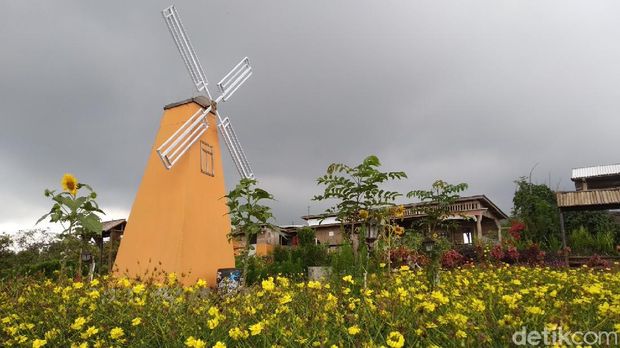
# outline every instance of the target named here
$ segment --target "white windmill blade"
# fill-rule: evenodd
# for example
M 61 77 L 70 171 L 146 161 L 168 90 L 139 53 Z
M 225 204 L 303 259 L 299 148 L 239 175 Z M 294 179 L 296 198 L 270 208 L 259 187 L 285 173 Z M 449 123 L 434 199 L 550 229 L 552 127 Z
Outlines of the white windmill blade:
M 220 116 L 220 123 L 218 127 L 223 138 L 239 173 L 242 178 L 254 178 L 254 174 L 236 135 L 228 117 L 222 119 Z
M 173 4 L 171 6 L 163 10 L 162 9 L 162 14 L 174 41 L 195 86 L 198 91 L 206 93 L 211 99 L 211 97 L 207 88 L 208 82 L 207 78 L 188 36 L 185 31 L 179 16 Z
M 156 150 L 166 169 L 170 169 L 187 151 L 195 142 L 199 140 L 201 136 L 208 128 L 208 123 L 206 117 L 211 109 L 211 106 L 206 109 L 201 108 L 195 113 Z
M 248 57 L 244 57 L 217 85 L 218 87 L 222 93 L 222 94 L 217 101 L 221 99 L 226 102 L 236 91 L 253 73 L 252 68 L 250 65 Z

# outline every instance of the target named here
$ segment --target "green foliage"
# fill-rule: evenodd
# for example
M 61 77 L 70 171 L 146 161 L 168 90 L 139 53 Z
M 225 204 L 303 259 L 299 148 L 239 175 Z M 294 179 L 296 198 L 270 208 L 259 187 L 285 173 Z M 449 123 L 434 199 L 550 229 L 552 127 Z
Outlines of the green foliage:
M 601 254 L 611 255 L 615 253 L 614 246 L 614 236 L 612 232 L 601 232 L 593 235 L 588 229 L 581 225 L 580 227 L 570 232 L 569 239 L 569 245 L 574 253 L 582 255 Z
M 560 233 L 559 216 L 554 192 L 545 184 L 533 184 L 522 177 L 515 181 L 517 188 L 513 200 L 513 216 L 522 221 L 526 227 L 521 236 L 526 240 L 536 243 L 548 249 L 552 239 L 557 239 L 561 238 Z
M 46 189 L 43 194 L 52 200 L 53 204 L 51 210 L 37 221 L 37 224 L 42 221 L 48 218 L 50 222 L 62 224 L 64 230 L 60 237 L 78 237 L 81 242 L 79 248 L 77 274 L 78 279 L 82 277 L 82 253 L 90 248 L 89 242 L 91 238 L 102 235 L 102 226 L 101 219 L 98 214 L 105 214 L 99 207 L 95 200 L 97 195 L 89 185 L 82 183 L 78 183 L 74 177 L 66 173 L 63 181 L 67 177 L 71 178 L 75 185 L 74 189 L 65 188 L 65 191 L 56 194 L 56 191 Z M 85 195 L 80 196 L 78 193 L 86 191 Z M 61 261 L 61 268 L 65 263 Z
M 435 233 L 439 229 L 451 230 L 455 225 L 455 221 L 446 219 L 449 216 L 453 214 L 450 210 L 450 206 L 458 200 L 461 192 L 467 189 L 468 185 L 465 183 L 461 183 L 454 185 L 441 180 L 436 180 L 433 184 L 430 190 L 415 190 L 408 193 L 406 197 L 414 197 L 419 199 L 423 204 L 418 208 L 424 215 L 420 220 L 421 224 L 429 234 Z
M 594 235 L 598 235 L 600 233 L 610 232 L 614 237 L 617 242 L 620 242 L 620 226 L 613 217 L 606 211 L 577 211 L 573 212 L 564 212 L 565 224 L 566 231 L 572 231 L 582 226 Z
M 312 228 L 308 227 L 304 227 L 299 230 L 297 234 L 299 242 L 299 245 L 303 247 L 304 246 L 313 245 L 315 244 L 316 234 L 314 230 Z
M 331 261 L 332 273 L 335 275 L 340 275 L 356 273 L 355 271 L 358 267 L 352 246 L 351 244 L 347 243 L 339 248 L 331 254 Z
M 230 239 L 243 237 L 245 240 L 245 246 L 242 252 L 246 261 L 244 262 L 243 277 L 246 282 L 248 274 L 249 251 L 252 238 L 258 235 L 263 227 L 274 228 L 269 221 L 273 219 L 270 207 L 262 204 L 263 201 L 274 199 L 272 195 L 266 191 L 256 186 L 258 182 L 254 179 L 244 178 L 225 196 L 233 229 L 228 235 Z
M 403 171 L 389 172 L 383 172 L 378 169 L 382 165 L 376 156 L 371 155 L 364 159 L 362 163 L 353 167 L 340 163 L 333 163 L 328 166 L 326 174 L 317 179 L 317 184 L 325 186 L 323 194 L 314 196 L 313 201 L 336 200 L 336 204 L 326 210 L 326 214 L 335 215 L 342 224 L 359 222 L 360 218 L 359 214 L 362 209 L 371 215 L 368 219 L 372 219 L 372 214 L 381 212 L 377 208 L 393 205 L 394 200 L 402 194 L 387 190 L 382 187 L 391 180 L 399 180 L 407 177 Z
M 65 228 L 63 233 L 77 235 L 83 239 L 87 239 L 101 234 L 102 230 L 101 218 L 96 214 L 105 214 L 99 207 L 95 200 L 97 195 L 88 184 L 77 183 L 77 192 L 84 188 L 88 191 L 86 195 L 82 196 L 65 191 L 58 193 L 53 190 L 45 190 L 44 195 L 50 198 L 54 202 L 50 211 L 38 220 L 37 224 L 47 218 L 53 223 L 59 223 Z

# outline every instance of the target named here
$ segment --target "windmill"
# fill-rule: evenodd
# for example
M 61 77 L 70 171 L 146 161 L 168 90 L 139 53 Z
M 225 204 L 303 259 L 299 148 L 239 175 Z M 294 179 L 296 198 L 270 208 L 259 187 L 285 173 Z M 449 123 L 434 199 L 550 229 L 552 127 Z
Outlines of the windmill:
M 201 109 L 193 115 L 169 138 L 158 148 L 157 152 L 166 168 L 170 169 L 200 137 L 208 127 L 205 116 L 213 110 L 219 121 L 218 127 L 241 177 L 250 179 L 254 176 L 248 161 L 235 133 L 228 117 L 222 118 L 217 109 L 217 104 L 221 101 L 227 102 L 237 90 L 253 73 L 247 57 L 242 59 L 217 85 L 222 94 L 214 101 L 208 89 L 208 82 L 204 71 L 187 35 L 174 5 L 161 11 L 173 39 L 194 84 L 199 93 L 204 93 L 213 102 L 205 109 Z
M 230 227 L 225 199 L 220 199 L 226 194 L 219 141 L 218 130 L 231 156 L 237 170 L 242 178 L 254 178 L 253 172 L 228 117 L 222 117 L 218 110 L 218 102 L 227 101 L 253 73 L 247 57 L 242 59 L 217 85 L 220 95 L 214 100 L 208 88 L 208 80 L 174 6 L 162 10 L 163 17 L 197 91 L 201 96 L 165 106 L 159 130 L 132 208 L 115 263 L 115 274 L 133 277 L 157 276 L 157 272 L 175 273 L 189 275 L 182 280 L 188 284 L 201 277 L 214 286 L 217 269 L 234 267 L 233 248 L 227 237 Z

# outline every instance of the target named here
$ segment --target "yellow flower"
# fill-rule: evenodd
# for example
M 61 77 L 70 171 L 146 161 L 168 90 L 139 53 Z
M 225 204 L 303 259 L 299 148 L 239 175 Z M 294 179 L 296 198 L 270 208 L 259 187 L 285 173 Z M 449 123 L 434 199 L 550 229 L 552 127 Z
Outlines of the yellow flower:
M 273 281 L 273 277 L 269 277 L 267 280 L 263 280 L 261 284 L 263 289 L 267 291 L 273 291 L 275 288 L 275 284 Z
M 410 267 L 406 265 L 403 265 L 400 267 L 400 271 L 405 272 L 410 270 Z
M 358 214 L 361 219 L 367 219 L 369 215 L 369 212 L 367 210 L 361 209 L 363 210 L 359 210 Z
M 222 342 L 218 341 L 214 346 L 213 344 L 213 348 L 226 348 L 226 344 Z
M 96 327 L 92 326 L 90 326 L 86 331 L 81 334 L 81 338 L 83 339 L 87 339 L 92 336 L 97 334 L 99 331 Z
M 145 285 L 140 283 L 140 284 L 135 285 L 132 289 L 132 291 L 134 294 L 139 295 L 145 291 Z
M 255 324 L 250 326 L 249 328 L 252 336 L 254 336 L 260 334 L 264 328 L 263 323 L 261 322 L 259 322 Z
M 131 323 L 132 326 L 136 326 L 141 324 L 142 320 L 140 317 L 137 317 L 133 319 Z
M 117 281 L 117 284 L 122 287 L 127 288 L 131 286 L 131 282 L 126 278 L 123 277 Z
M 351 275 L 347 275 L 343 277 L 342 280 L 349 283 L 354 284 L 354 283 L 353 279 Z
M 44 336 L 46 340 L 52 340 L 57 337 L 60 332 L 58 329 L 54 329 L 47 331 Z
M 206 342 L 200 339 L 197 339 L 192 336 L 191 336 L 186 339 L 185 344 L 187 347 L 196 348 L 205 348 L 206 346 Z
M 220 311 L 219 310 L 217 307 L 213 306 L 211 306 L 208 311 L 208 314 L 213 317 L 215 317 L 219 316 Z
M 74 322 L 71 326 L 71 329 L 76 330 L 81 330 L 82 326 L 86 323 L 86 319 L 82 317 L 77 317 Z
M 32 347 L 35 348 L 39 348 L 44 346 L 48 343 L 47 342 L 46 340 L 39 339 L 35 339 L 32 344 Z
M 88 295 L 91 299 L 96 299 L 100 297 L 100 295 L 99 291 L 95 290 L 93 290 L 89 292 Z
M 400 332 L 396 331 L 394 331 L 389 334 L 387 339 L 386 342 L 390 347 L 396 348 L 400 348 L 404 346 L 405 340 L 403 336 Z
M 473 299 L 472 302 L 472 307 L 475 311 L 480 312 L 484 311 L 486 308 L 484 302 L 478 299 Z
M 75 196 L 77 192 L 78 188 L 78 182 L 75 176 L 71 174 L 67 173 L 63 175 L 61 182 L 62 187 L 64 191 L 66 191 Z
M 198 287 L 203 288 L 207 286 L 207 285 L 206 281 L 202 279 L 198 279 L 195 285 Z
M 292 298 L 290 294 L 285 294 L 280 298 L 279 303 L 282 305 L 286 304 L 292 301 Z
M 356 325 L 349 327 L 347 331 L 348 331 L 348 334 L 353 336 L 354 335 L 358 334 L 361 331 L 360 328 Z
M 393 206 L 392 212 L 393 216 L 397 218 L 400 218 L 404 217 L 405 209 L 403 205 L 399 205 L 394 207 Z
M 210 319 L 207 321 L 209 329 L 213 330 L 214 329 L 219 325 L 219 320 L 217 317 L 215 318 Z
M 110 333 L 110 337 L 115 340 L 119 339 L 124 336 L 124 332 L 122 328 L 118 327 L 114 327 L 116 328 L 111 329 Z
M 246 330 L 242 330 L 238 327 L 231 328 L 228 333 L 230 334 L 229 335 L 232 339 L 237 340 L 244 338 L 246 338 L 249 336 L 249 332 Z
M 169 285 L 173 285 L 175 284 L 177 280 L 177 276 L 176 273 L 172 272 L 173 273 L 169 273 L 167 279 L 168 277 L 168 283 Z
M 307 285 L 309 289 L 321 289 L 321 283 L 318 281 L 309 281 Z
M 394 226 L 393 229 L 394 233 L 399 236 L 404 234 L 405 230 L 404 227 L 400 226 Z
M 526 306 L 526 311 L 531 314 L 540 315 L 546 313 L 540 307 L 536 306 L 528 306 L 527 308 Z
M 455 334 L 456 337 L 462 339 L 467 337 L 467 333 L 461 330 L 457 330 Z

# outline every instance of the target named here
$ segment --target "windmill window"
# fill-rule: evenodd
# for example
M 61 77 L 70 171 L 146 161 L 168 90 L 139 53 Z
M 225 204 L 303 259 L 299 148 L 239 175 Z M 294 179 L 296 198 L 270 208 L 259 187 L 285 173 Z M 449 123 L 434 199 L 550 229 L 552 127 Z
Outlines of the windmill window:
M 213 147 L 207 143 L 201 140 L 200 145 L 200 158 L 201 172 L 206 175 L 210 176 L 214 176 L 214 160 Z

